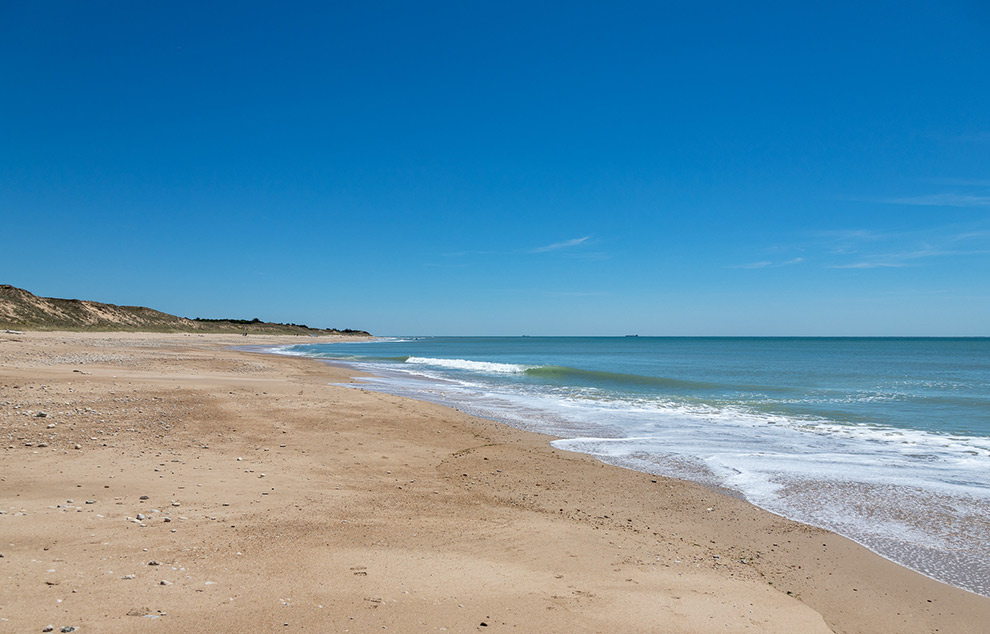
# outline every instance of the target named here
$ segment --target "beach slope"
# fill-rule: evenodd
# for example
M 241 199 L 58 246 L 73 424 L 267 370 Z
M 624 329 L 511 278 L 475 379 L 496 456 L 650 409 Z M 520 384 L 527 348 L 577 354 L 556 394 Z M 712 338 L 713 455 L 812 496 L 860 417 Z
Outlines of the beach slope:
M 990 600 L 941 584 L 900 567 L 834 534 L 778 518 L 746 503 L 693 484 L 603 465 L 588 456 L 553 450 L 546 439 L 438 406 L 335 385 L 351 381 L 348 372 L 310 360 L 260 355 L 228 348 L 243 343 L 298 343 L 298 337 L 54 333 L 0 334 L 0 631 L 41 631 L 48 625 L 100 632 L 370 631 L 669 632 L 981 632 L 990 618 Z

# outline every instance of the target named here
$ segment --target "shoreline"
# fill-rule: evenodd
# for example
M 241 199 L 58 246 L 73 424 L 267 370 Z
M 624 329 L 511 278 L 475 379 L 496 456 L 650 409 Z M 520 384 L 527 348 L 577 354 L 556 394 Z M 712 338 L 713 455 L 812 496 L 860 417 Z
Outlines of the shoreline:
M 245 627 L 366 631 L 397 628 L 401 631 L 464 631 L 513 626 L 550 631 L 666 631 L 979 632 L 990 617 L 990 600 L 912 572 L 841 536 L 793 521 L 693 483 L 603 464 L 591 456 L 552 448 L 545 437 L 436 405 L 328 383 L 351 382 L 354 373 L 310 359 L 226 349 L 245 342 L 241 336 L 129 334 L 29 333 L 0 336 L 0 411 L 6 443 L 1 451 L 0 524 L 7 539 L 0 546 L 0 573 L 10 579 L 0 593 L 0 622 L 26 632 L 53 623 L 113 632 L 165 626 L 170 631 L 233 631 Z
M 728 488 L 713 471 L 679 467 L 680 461 L 700 457 L 688 439 L 683 451 L 664 446 L 657 439 L 634 454 L 612 451 L 609 442 L 615 439 L 617 445 L 632 444 L 621 423 L 613 430 L 606 425 L 596 426 L 589 414 L 608 417 L 615 410 L 581 410 L 581 405 L 549 388 L 536 395 L 509 382 L 489 379 L 507 373 L 565 365 L 556 360 L 549 361 L 531 356 L 524 361 L 507 362 L 489 349 L 490 359 L 469 346 L 463 352 L 449 347 L 432 349 L 435 354 L 415 352 L 409 347 L 384 353 L 387 359 L 380 359 L 363 346 L 347 347 L 344 356 L 354 360 L 337 359 L 330 346 L 312 346 L 307 353 L 305 344 L 298 350 L 269 349 L 265 352 L 312 358 L 369 373 L 366 389 L 436 403 L 519 429 L 546 434 L 554 448 L 586 453 L 607 464 L 699 483 L 722 493 L 741 498 L 775 515 L 841 534 L 877 554 L 932 579 L 985 597 L 990 595 L 985 539 L 987 524 L 976 520 L 990 510 L 985 499 L 973 497 L 971 491 L 952 490 L 944 481 L 926 480 L 943 474 L 915 471 L 914 482 L 904 482 L 902 473 L 885 472 L 891 481 L 873 474 L 862 481 L 859 474 L 815 471 L 787 473 L 778 483 L 790 492 L 786 495 L 766 494 L 766 487 Z M 912 451 L 919 456 L 950 442 L 967 440 L 951 433 L 878 424 L 869 431 L 896 456 L 901 449 L 887 438 L 896 437 L 905 446 L 912 440 L 920 447 Z M 626 419 L 642 436 L 651 434 L 635 410 Z M 787 446 L 782 456 L 802 455 L 802 439 L 792 448 Z M 836 447 L 836 451 L 850 450 L 852 457 L 865 458 L 861 447 Z M 970 438 L 974 455 L 985 448 L 978 438 Z M 652 460 L 654 455 L 672 458 L 675 466 L 668 469 L 662 459 Z M 739 468 L 756 467 L 750 472 L 764 477 L 759 465 L 739 464 Z M 881 464 L 886 460 L 881 450 L 871 450 Z M 406 354 L 419 366 L 403 366 Z M 456 384 L 470 387 L 446 389 L 448 379 Z M 737 437 L 741 451 L 754 450 Z M 665 431 L 660 423 L 655 433 L 661 438 Z M 655 414 L 662 421 L 667 413 L 662 409 Z M 465 368 L 485 377 L 476 380 Z M 856 435 L 866 428 L 852 425 Z M 694 435 L 709 433 L 695 428 Z M 426 363 L 429 370 L 416 369 Z M 440 355 L 440 359 L 420 358 Z
M 858 482 L 856 475 L 844 480 L 816 479 L 810 474 L 796 478 L 788 485 L 794 498 L 810 501 L 815 494 L 825 495 L 824 501 L 814 505 L 815 514 L 783 499 L 751 496 L 752 491 L 733 489 L 719 483 L 713 472 L 658 468 L 645 449 L 642 458 L 632 459 L 622 455 L 593 450 L 602 432 L 611 439 L 610 430 L 584 427 L 571 412 L 554 409 L 555 404 L 526 402 L 521 415 L 516 409 L 520 405 L 519 392 L 513 392 L 511 384 L 489 383 L 483 388 L 450 391 L 444 388 L 446 380 L 473 382 L 473 377 L 461 375 L 440 379 L 445 368 L 469 367 L 480 372 L 509 371 L 513 364 L 480 360 L 476 355 L 461 359 L 425 359 L 408 349 L 396 354 L 417 357 L 417 362 L 442 361 L 428 373 L 418 374 L 416 369 L 396 371 L 392 366 L 363 358 L 363 353 L 354 350 L 354 360 L 338 359 L 318 343 L 311 353 L 266 347 L 257 351 L 313 359 L 361 373 L 367 390 L 426 401 L 519 429 L 544 434 L 553 448 L 589 454 L 605 464 L 701 484 L 723 494 L 743 499 L 765 511 L 796 522 L 838 533 L 880 556 L 934 580 L 986 597 L 990 596 L 986 582 L 988 570 L 981 550 L 974 545 L 983 543 L 985 527 L 949 513 L 936 514 L 935 508 L 957 509 L 977 501 L 968 497 L 924 488 L 925 482 L 911 486 L 876 479 Z M 948 544 L 946 530 L 932 532 L 929 541 L 891 537 L 906 526 L 920 530 L 925 526 L 965 527 L 967 531 Z M 872 518 L 864 514 L 857 525 L 842 516 L 844 512 L 857 513 L 861 509 L 871 509 Z M 901 436 L 905 429 L 886 426 L 886 434 Z M 554 367 L 552 362 L 529 359 L 529 365 Z M 970 516 L 987 516 L 978 509 L 969 509 Z M 405 372 L 412 372 L 416 380 L 404 381 Z M 917 513 L 925 505 L 930 506 L 927 512 Z M 668 453 L 677 461 L 675 448 Z M 621 430 L 613 438 L 623 439 Z

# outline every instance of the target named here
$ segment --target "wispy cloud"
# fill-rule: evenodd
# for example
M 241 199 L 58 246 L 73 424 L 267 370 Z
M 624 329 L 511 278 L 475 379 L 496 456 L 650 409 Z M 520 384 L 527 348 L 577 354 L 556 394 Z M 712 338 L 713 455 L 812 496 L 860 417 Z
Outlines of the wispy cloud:
M 605 292 L 581 291 L 546 291 L 544 294 L 551 297 L 574 298 L 607 296 L 611 293 Z
M 986 179 L 958 178 L 935 178 L 928 181 L 934 184 L 949 187 L 975 187 L 990 188 L 990 180 Z
M 974 194 L 966 194 L 955 192 L 944 193 L 907 197 L 880 199 L 878 202 L 893 204 L 917 206 L 978 207 L 990 207 L 990 195 Z
M 786 261 L 776 262 L 765 260 L 739 265 L 730 266 L 729 268 L 744 269 L 748 269 L 752 270 L 756 269 L 775 268 L 798 264 L 804 261 L 804 258 L 798 257 Z
M 898 268 L 906 266 L 908 264 L 901 262 L 902 263 L 874 261 L 855 262 L 857 263 L 832 265 L 828 268 L 841 269 L 863 269 L 886 268 Z
M 885 204 L 915 206 L 931 206 L 964 208 L 981 207 L 990 207 L 990 180 L 983 178 L 962 177 L 948 178 L 939 178 L 927 179 L 928 184 L 937 186 L 941 191 L 917 195 L 895 196 L 884 196 L 876 198 L 865 198 L 860 200 Z
M 575 247 L 584 243 L 590 239 L 590 235 L 585 237 L 577 238 L 561 242 L 535 248 L 530 251 L 532 253 L 542 253 Z
M 937 249 L 926 245 L 920 249 L 908 251 L 879 254 L 867 257 L 859 262 L 835 264 L 828 268 L 845 269 L 900 268 L 910 266 L 914 266 L 916 262 L 928 258 L 954 256 L 981 255 L 989 254 L 990 250 L 980 249 L 971 250 L 953 249 Z
M 805 258 L 779 259 L 785 255 L 773 256 L 765 248 L 749 262 L 727 267 L 733 269 L 759 270 L 802 264 L 803 268 L 812 265 L 829 269 L 892 269 L 931 266 L 941 262 L 943 267 L 965 266 L 964 258 L 982 258 L 971 262 L 986 263 L 985 256 L 990 255 L 990 217 L 972 222 L 906 228 L 893 226 L 868 228 L 854 227 L 808 232 L 785 247 L 775 246 L 773 251 L 807 254 Z
M 812 235 L 824 238 L 842 241 L 874 241 L 887 240 L 900 234 L 886 232 L 877 232 L 868 230 L 856 229 L 851 229 L 847 230 L 839 230 L 821 231 Z

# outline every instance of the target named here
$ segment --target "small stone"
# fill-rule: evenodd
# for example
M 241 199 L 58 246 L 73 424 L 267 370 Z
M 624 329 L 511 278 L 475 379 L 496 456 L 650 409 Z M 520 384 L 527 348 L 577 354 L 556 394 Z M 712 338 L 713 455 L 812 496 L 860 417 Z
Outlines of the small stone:
M 95 504 L 96 502 L 96 500 L 86 500 L 85 504 L 90 505 Z
M 163 522 L 168 523 L 172 521 L 170 517 L 165 517 L 164 519 L 163 517 Z
M 48 430 L 56 427 L 56 423 L 51 423 L 47 425 Z
M 76 630 L 76 627 L 72 626 L 65 626 L 61 628 L 60 632 L 65 633 L 67 633 L 72 632 Z
M 143 500 L 148 500 L 149 498 L 149 496 L 145 495 L 143 495 L 138 499 Z
M 136 578 L 136 575 L 132 574 L 122 575 L 121 579 L 126 580 L 132 580 Z
M 136 515 L 136 519 L 141 520 L 145 520 L 146 518 L 143 514 L 139 513 Z
M 42 418 L 43 418 L 47 417 L 47 413 L 43 411 L 40 411 L 35 414 L 35 417 Z
M 54 626 L 50 624 L 43 628 L 42 632 L 51 632 L 54 630 Z
M 162 580 L 159 585 L 166 586 L 171 585 L 172 582 L 171 582 L 167 580 Z
M 153 561 L 149 561 L 148 565 L 151 566 L 157 566 L 161 565 L 160 562 L 159 562 L 155 560 L 151 560 Z
M 78 450 L 82 449 L 82 445 L 77 443 L 75 444 L 74 445 L 74 449 Z

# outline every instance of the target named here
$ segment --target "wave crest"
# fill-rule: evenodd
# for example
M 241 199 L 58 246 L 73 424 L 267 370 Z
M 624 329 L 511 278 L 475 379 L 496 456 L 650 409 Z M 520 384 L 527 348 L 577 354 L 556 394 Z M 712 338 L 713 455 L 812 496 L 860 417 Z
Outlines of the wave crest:
M 478 372 L 510 374 L 523 374 L 534 366 L 491 362 L 474 361 L 463 359 L 453 359 L 418 357 L 411 356 L 405 359 L 405 363 L 410 364 L 429 365 L 453 369 L 466 370 Z
M 570 380 L 578 380 L 594 384 L 599 383 L 626 384 L 688 389 L 713 389 L 721 386 L 715 384 L 695 381 L 682 380 L 665 377 L 660 377 L 592 370 L 585 370 L 563 366 L 538 366 L 527 368 L 526 374 L 547 379 Z

